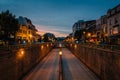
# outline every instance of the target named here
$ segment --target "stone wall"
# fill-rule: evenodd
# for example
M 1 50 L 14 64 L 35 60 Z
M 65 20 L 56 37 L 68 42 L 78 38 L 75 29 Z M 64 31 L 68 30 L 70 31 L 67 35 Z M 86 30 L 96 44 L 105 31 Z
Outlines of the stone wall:
M 4 53 L 7 55 L 4 55 L 0 56 L 0 80 L 18 80 L 28 72 L 37 64 L 48 54 L 53 47 L 54 45 L 51 43 L 45 43 L 43 44 L 39 44 L 29 45 L 28 47 L 28 45 L 20 47 L 21 46 L 9 46 L 9 51 L 6 52 L 8 53 Z M 4 52 L 3 50 L 2 52 Z
M 107 49 L 103 49 L 90 46 L 86 46 L 78 44 L 74 44 L 70 43 L 72 44 L 66 44 L 66 45 L 79 59 L 87 66 L 102 80 L 120 80 L 120 51 L 112 51 L 108 49 L 107 51 Z

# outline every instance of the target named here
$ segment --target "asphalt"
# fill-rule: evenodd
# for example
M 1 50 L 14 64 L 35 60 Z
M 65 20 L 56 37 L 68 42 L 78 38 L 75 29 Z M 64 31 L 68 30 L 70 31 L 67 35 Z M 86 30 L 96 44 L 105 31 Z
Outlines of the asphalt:
M 77 58 L 66 48 L 62 48 L 62 70 L 63 80 L 99 80 L 97 76 L 92 72 Z M 57 48 L 55 49 L 54 49 L 39 63 L 36 68 L 29 73 L 23 80 L 59 80 L 59 57 L 60 59 L 59 54 L 59 50 L 61 49 Z
M 37 67 L 28 74 L 23 80 L 59 80 L 59 54 L 58 56 L 59 49 L 53 49 L 43 60 L 39 63 Z
M 97 76 L 86 67 L 83 63 L 70 52 L 67 48 L 63 48 L 62 51 L 63 55 L 62 56 L 62 62 L 63 76 L 63 80 L 99 80 Z

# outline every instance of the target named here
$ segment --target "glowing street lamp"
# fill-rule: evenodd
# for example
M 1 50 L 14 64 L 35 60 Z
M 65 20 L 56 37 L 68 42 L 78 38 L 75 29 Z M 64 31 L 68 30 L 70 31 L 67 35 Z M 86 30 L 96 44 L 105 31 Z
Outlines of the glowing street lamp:
M 21 72 L 24 73 L 24 60 L 25 54 L 25 50 L 23 48 L 19 50 L 18 53 L 18 59 L 20 59 L 21 67 Z
M 43 47 L 45 46 L 41 45 L 41 49 L 45 48 Z
M 75 50 L 77 47 L 76 43 L 74 46 Z
M 62 47 L 62 44 L 60 42 L 59 47 Z
M 86 32 L 84 30 L 83 34 L 85 35 Z
M 30 38 L 32 38 L 32 35 L 30 35 Z
M 18 58 L 22 58 L 23 57 L 25 53 L 24 49 L 20 49 L 18 52 Z
M 62 51 L 59 51 L 59 55 L 61 56 L 62 55 Z
M 47 48 L 49 46 L 47 43 Z
M 19 49 L 17 53 L 17 58 L 21 60 L 24 58 L 25 54 L 25 50 L 23 49 Z
M 21 54 L 22 55 L 24 55 L 24 51 L 22 49 Z
M 91 35 L 91 33 L 88 33 L 88 37 L 92 36 Z

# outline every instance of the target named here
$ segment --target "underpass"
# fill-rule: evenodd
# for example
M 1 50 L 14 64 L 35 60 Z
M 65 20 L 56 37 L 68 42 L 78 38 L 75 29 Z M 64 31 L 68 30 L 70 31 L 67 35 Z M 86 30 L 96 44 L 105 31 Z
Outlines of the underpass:
M 62 78 L 64 80 L 99 80 L 97 76 L 92 72 L 84 65 L 82 64 L 84 63 L 80 62 L 80 60 L 73 55 L 67 48 L 61 48 L 62 52 Z M 27 74 L 23 80 L 59 80 L 59 74 L 60 76 L 59 69 L 60 69 L 59 66 L 59 62 L 60 58 L 59 53 L 60 49 L 58 48 L 53 49 L 35 68 L 36 69 L 33 69 L 28 75 Z

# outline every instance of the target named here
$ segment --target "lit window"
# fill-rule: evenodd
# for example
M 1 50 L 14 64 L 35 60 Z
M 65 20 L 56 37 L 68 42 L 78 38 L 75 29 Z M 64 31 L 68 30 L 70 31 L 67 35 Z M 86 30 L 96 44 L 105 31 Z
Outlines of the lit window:
M 118 34 L 119 32 L 118 27 L 114 27 L 113 30 L 113 34 Z
M 112 35 L 112 29 L 110 29 L 110 35 Z

